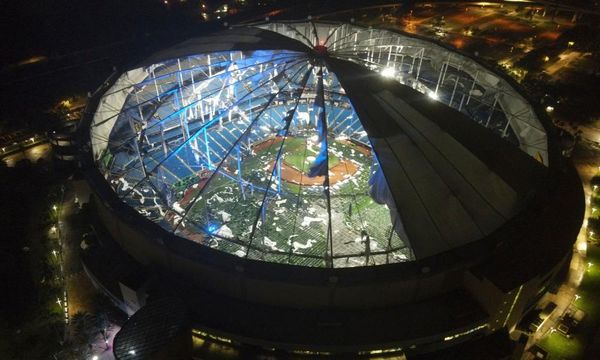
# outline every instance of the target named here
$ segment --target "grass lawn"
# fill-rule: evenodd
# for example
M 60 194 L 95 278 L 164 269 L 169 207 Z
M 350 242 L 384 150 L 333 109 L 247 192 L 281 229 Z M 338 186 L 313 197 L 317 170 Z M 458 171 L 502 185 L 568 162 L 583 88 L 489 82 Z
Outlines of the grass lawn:
M 248 258 L 308 266 L 324 266 L 324 258 L 328 248 L 326 237 L 326 224 L 318 221 L 302 225 L 306 219 L 323 217 L 327 212 L 327 197 L 320 186 L 301 186 L 285 182 L 282 186 L 282 192 L 276 197 L 264 198 L 264 188 L 273 187 L 268 180 L 273 174 L 272 164 L 282 143 L 276 142 L 250 156 L 246 156 L 242 162 L 241 172 L 244 179 L 255 185 L 255 192 L 247 192 L 243 198 L 237 179 L 219 175 L 214 177 L 188 212 L 187 220 L 196 224 L 191 231 L 215 231 L 222 228 L 224 238 L 232 238 L 232 242 L 216 237 L 210 245 L 228 253 L 239 253 L 251 239 L 254 249 L 248 252 Z M 353 245 L 346 245 L 343 240 L 336 241 L 336 236 L 340 239 L 353 239 L 359 237 L 362 230 L 366 230 L 378 251 L 390 247 L 396 249 L 403 245 L 399 236 L 390 237 L 392 227 L 389 211 L 385 206 L 375 203 L 369 194 L 368 182 L 373 159 L 352 143 L 333 141 L 330 145 L 330 168 L 340 163 L 340 159 L 350 160 L 361 166 L 352 180 L 330 189 L 329 200 L 336 234 L 334 238 L 334 253 L 343 254 Z M 306 151 L 306 137 L 288 137 L 284 143 L 283 151 L 285 163 L 307 173 L 312 162 L 305 159 L 309 156 L 317 156 L 318 146 L 313 146 L 313 151 Z M 311 238 L 315 243 L 298 251 L 306 256 L 293 254 L 290 240 L 292 235 L 298 236 L 297 242 L 303 244 Z M 266 204 L 264 219 L 261 210 L 262 203 Z M 228 165 L 230 170 L 236 168 L 238 164 Z M 227 221 L 224 214 L 232 215 Z
M 307 153 L 307 158 L 304 157 L 304 153 L 303 149 L 299 149 L 302 150 L 297 152 L 291 153 L 287 153 L 284 157 L 284 163 L 300 171 L 308 172 L 314 160 L 312 161 L 308 159 L 309 155 Z M 329 154 L 329 167 L 330 169 L 338 164 L 340 161 L 335 155 Z
M 577 292 L 580 297 L 572 302 L 576 307 L 585 312 L 585 317 L 576 329 L 573 338 L 569 339 L 557 332 L 548 335 L 538 344 L 550 353 L 549 359 L 582 359 L 584 355 L 584 351 L 588 341 L 588 337 L 595 332 L 598 325 L 598 318 L 600 315 L 600 304 L 597 300 L 600 296 L 600 248 L 593 246 L 588 248 L 587 256 L 588 266 L 582 282 Z
M 306 149 L 304 138 L 288 138 L 285 143 L 283 159 L 286 164 L 298 170 L 307 172 L 312 164 L 312 161 L 307 159 L 309 157 L 316 157 L 318 154 Z M 341 161 L 334 155 L 329 152 L 329 169 L 335 166 Z M 313 148 L 318 151 L 318 145 Z
M 570 339 L 567 338 L 563 335 L 557 332 L 553 332 L 540 341 L 538 345 L 549 352 L 549 360 L 557 359 L 580 359 L 583 355 L 583 345 L 582 336 L 576 336 Z

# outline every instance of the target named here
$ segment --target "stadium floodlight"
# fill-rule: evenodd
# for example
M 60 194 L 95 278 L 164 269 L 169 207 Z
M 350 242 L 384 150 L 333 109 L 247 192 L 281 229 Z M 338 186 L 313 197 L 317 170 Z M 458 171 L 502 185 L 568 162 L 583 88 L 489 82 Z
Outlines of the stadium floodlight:
M 388 78 L 392 78 L 395 76 L 396 72 L 394 68 L 390 67 L 386 67 L 380 72 L 382 76 Z

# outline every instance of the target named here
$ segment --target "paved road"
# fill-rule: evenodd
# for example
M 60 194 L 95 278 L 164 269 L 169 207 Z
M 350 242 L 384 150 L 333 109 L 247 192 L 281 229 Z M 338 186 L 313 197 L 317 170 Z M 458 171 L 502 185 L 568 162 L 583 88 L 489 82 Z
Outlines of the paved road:
M 579 60 L 583 54 L 577 51 L 567 51 L 559 55 L 559 60 L 548 66 L 545 70 L 546 73 L 554 77 L 559 72 L 567 70 L 574 65 L 572 64 Z
M 22 151 L 11 154 L 4 157 L 0 160 L 6 162 L 8 167 L 14 167 L 16 163 L 20 160 L 24 159 L 28 159 L 34 163 L 40 159 L 50 160 L 51 152 L 51 145 L 48 143 L 44 143 L 26 149 Z
M 80 201 L 89 197 L 89 191 L 82 181 L 70 181 L 65 182 L 65 188 L 64 197 L 60 207 L 59 225 L 63 241 L 62 245 L 63 267 L 67 285 L 69 304 L 68 312 L 70 317 L 79 312 L 93 312 L 94 308 L 92 302 L 93 297 L 97 291 L 85 274 L 79 258 L 79 250 L 83 235 L 87 230 L 86 225 L 78 218 Z M 106 343 L 104 337 L 99 334 L 92 346 L 90 360 L 97 356 L 99 360 L 113 360 L 112 345 L 114 336 L 120 329 L 117 325 L 112 325 L 108 328 Z

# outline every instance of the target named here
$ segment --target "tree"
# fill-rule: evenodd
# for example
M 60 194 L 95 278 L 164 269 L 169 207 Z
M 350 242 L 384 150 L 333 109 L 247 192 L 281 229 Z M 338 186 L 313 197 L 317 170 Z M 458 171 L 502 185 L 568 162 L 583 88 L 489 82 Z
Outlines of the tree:
M 91 346 L 101 332 L 101 328 L 98 327 L 98 320 L 95 315 L 85 312 L 79 312 L 71 317 L 71 337 L 74 344 L 79 347 L 91 347 Z

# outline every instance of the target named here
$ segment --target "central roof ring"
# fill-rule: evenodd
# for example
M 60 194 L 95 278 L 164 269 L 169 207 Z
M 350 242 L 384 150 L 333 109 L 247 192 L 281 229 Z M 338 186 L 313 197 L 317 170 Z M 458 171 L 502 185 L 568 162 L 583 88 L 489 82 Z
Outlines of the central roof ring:
M 329 54 L 327 46 L 326 46 L 322 44 L 318 44 L 313 46 L 313 53 L 316 57 L 320 58 L 327 57 Z

